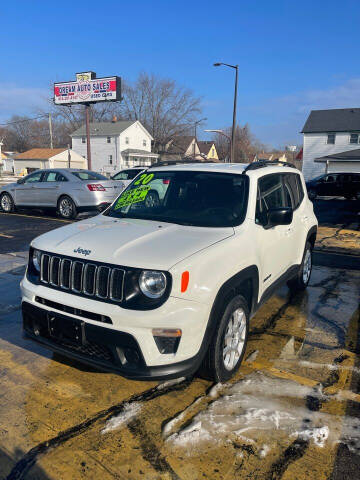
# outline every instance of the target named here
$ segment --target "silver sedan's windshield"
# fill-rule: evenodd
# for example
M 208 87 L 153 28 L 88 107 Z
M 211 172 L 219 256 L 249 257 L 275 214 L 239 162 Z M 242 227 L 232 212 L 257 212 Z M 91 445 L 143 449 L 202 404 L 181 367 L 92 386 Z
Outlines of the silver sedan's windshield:
M 134 218 L 168 222 L 185 225 L 211 227 L 226 227 L 238 225 L 243 221 L 246 212 L 248 192 L 248 177 L 244 175 L 201 171 L 154 171 L 149 170 L 140 175 L 118 198 L 105 214 L 112 217 L 125 218 Z

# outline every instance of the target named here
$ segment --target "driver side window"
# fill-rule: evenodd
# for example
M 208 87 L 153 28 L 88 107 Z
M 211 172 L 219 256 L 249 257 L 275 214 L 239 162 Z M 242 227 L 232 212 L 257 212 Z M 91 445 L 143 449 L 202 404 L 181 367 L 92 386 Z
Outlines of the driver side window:
M 41 181 L 42 173 L 41 171 L 37 172 L 36 172 L 30 175 L 26 178 L 24 179 L 24 183 L 26 184 L 35 182 L 39 182 Z
M 271 174 L 263 177 L 258 180 L 258 186 L 255 219 L 255 223 L 263 226 L 268 223 L 267 214 L 270 209 L 292 207 L 292 201 L 291 194 L 288 187 L 284 185 L 283 178 L 284 180 L 283 174 Z

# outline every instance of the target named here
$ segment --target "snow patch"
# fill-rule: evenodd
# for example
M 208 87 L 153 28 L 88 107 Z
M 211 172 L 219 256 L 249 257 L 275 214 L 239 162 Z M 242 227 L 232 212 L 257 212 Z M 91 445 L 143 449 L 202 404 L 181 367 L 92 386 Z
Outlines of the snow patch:
M 316 445 L 321 448 L 323 448 L 329 436 L 329 430 L 328 426 L 324 426 L 320 428 L 307 429 L 302 431 L 297 432 L 297 431 L 292 434 L 292 436 L 300 437 L 304 440 L 313 440 L 315 444 Z
M 157 386 L 157 390 L 161 390 L 170 386 L 178 384 L 184 381 L 185 379 L 185 377 L 180 377 L 175 379 L 174 379 L 161 383 Z
M 347 445 L 360 455 L 360 420 L 353 417 L 342 417 L 319 411 L 313 411 L 306 407 L 306 397 L 313 397 L 323 400 L 330 398 L 323 394 L 321 385 L 315 388 L 298 384 L 290 380 L 269 377 L 261 372 L 254 372 L 245 379 L 231 385 L 222 386 L 221 394 L 215 399 L 206 403 L 206 408 L 195 415 L 189 425 L 178 431 L 174 431 L 176 426 L 184 419 L 185 415 L 179 414 L 177 418 L 171 421 L 176 423 L 165 426 L 166 433 L 173 432 L 167 439 L 168 444 L 177 447 L 187 448 L 189 454 L 192 448 L 198 449 L 207 443 L 215 444 L 240 440 L 246 443 L 256 445 L 260 436 L 264 445 L 259 449 L 259 455 L 267 455 L 273 445 L 285 436 L 289 438 L 298 437 L 309 441 L 321 448 L 327 443 L 333 444 L 339 441 Z M 214 387 L 217 394 L 220 389 L 219 384 Z M 208 397 L 212 398 L 210 389 Z
M 250 354 L 249 355 L 246 359 L 246 362 L 250 363 L 255 361 L 258 355 L 259 351 L 257 350 L 254 351 Z
M 130 403 L 125 404 L 122 412 L 118 415 L 112 418 L 106 422 L 105 426 L 100 433 L 106 433 L 113 430 L 117 429 L 127 424 L 131 419 L 135 418 L 142 408 L 142 404 L 139 402 L 134 402 L 130 404 Z

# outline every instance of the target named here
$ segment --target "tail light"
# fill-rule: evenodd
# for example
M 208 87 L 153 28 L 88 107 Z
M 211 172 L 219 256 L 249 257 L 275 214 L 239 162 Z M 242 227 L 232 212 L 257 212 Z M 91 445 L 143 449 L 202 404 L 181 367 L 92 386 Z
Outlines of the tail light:
M 169 184 L 170 183 L 170 179 L 163 179 L 163 184 Z
M 105 191 L 105 188 L 100 184 L 87 184 L 87 188 L 91 191 Z

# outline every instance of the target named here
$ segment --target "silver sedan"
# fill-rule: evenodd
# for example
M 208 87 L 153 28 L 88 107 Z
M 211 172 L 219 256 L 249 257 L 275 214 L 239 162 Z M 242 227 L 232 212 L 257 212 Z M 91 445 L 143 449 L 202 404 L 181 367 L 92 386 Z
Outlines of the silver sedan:
M 61 217 L 68 219 L 75 218 L 78 212 L 95 210 L 100 211 L 107 207 L 121 192 L 125 186 L 122 181 L 115 181 L 93 171 L 76 169 L 43 169 L 32 173 L 14 183 L 7 184 L 0 189 L 0 207 L 4 212 L 11 213 L 16 207 L 45 209 L 54 208 Z

